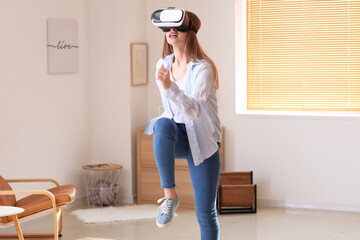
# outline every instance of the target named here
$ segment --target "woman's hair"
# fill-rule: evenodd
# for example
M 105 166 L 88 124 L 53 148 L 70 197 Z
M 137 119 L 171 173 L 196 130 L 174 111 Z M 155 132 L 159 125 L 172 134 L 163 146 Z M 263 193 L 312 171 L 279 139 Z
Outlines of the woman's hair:
M 205 53 L 201 47 L 196 34 L 194 31 L 190 30 L 187 33 L 185 47 L 185 55 L 188 61 L 200 62 L 204 60 L 205 60 L 210 63 L 214 70 L 215 76 L 215 85 L 218 90 L 219 87 L 218 72 L 215 64 Z M 186 11 L 185 16 L 185 21 L 187 21 L 191 20 L 193 25 L 199 32 L 199 30 L 201 26 L 201 22 L 199 18 L 193 13 L 189 11 Z M 167 43 L 166 37 L 165 35 L 164 41 L 162 57 L 164 58 L 172 53 L 173 53 L 173 49 L 171 45 Z

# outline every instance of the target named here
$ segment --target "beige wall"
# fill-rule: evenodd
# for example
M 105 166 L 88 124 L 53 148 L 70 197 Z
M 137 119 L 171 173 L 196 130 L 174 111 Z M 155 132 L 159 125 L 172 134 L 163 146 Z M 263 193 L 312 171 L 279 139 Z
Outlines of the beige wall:
M 108 1 L 94 0 L 73 1 L 69 0 L 0 0 L 0 27 L 1 31 L 0 50 L 0 174 L 7 178 L 28 178 L 51 177 L 63 183 L 74 183 L 78 188 L 78 198 L 85 196 L 82 169 L 82 165 L 91 163 L 108 162 L 118 163 L 124 166 L 121 172 L 121 201 L 132 202 L 136 192 L 136 127 L 145 124 L 147 119 L 147 86 L 130 88 L 130 42 L 145 42 L 145 5 L 143 0 L 132 1 L 106 0 Z M 80 68 L 79 73 L 69 74 L 47 74 L 46 23 L 47 18 L 74 18 L 79 22 Z
M 146 86 L 130 87 L 130 42 L 145 42 L 145 34 L 144 19 L 145 6 L 143 1 L 95 0 L 89 0 L 89 22 L 90 32 L 89 37 L 91 54 L 90 59 L 91 98 L 92 112 L 91 116 L 92 124 L 92 156 L 93 162 L 110 162 L 122 164 L 121 177 L 121 200 L 125 202 L 132 202 L 136 192 L 136 127 L 146 124 L 147 112 L 146 100 L 147 96 Z
M 0 7 L 0 107 L 0 174 L 7 178 L 28 178 L 51 177 L 63 183 L 73 183 L 81 187 L 79 193 L 83 195 L 82 165 L 90 160 L 90 110 L 88 48 L 88 20 L 87 1 L 83 0 L 76 1 L 20 0 L 16 1 L 8 0 L 0 0 Z M 78 20 L 79 26 L 79 72 L 74 74 L 47 74 L 46 22 L 47 18 L 70 18 Z

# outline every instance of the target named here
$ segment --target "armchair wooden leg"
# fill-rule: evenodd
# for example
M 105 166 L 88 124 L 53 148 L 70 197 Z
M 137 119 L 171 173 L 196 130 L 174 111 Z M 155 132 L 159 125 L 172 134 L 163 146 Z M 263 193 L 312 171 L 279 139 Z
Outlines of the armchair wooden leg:
M 18 238 L 22 240 L 24 240 L 24 238 L 53 238 L 54 240 L 58 240 L 61 235 L 63 223 L 63 207 L 60 207 L 53 211 L 54 227 L 54 232 L 50 234 L 51 233 L 45 234 L 22 234 L 22 232 L 20 226 L 19 221 L 16 215 L 13 217 L 14 219 L 14 223 L 18 234 L 2 234 L 0 235 L 0 239 L 3 238 Z M 20 232 L 22 237 L 21 239 L 20 237 Z
M 59 220 L 62 214 L 62 209 L 60 208 L 58 209 L 54 209 L 54 240 L 58 240 L 59 232 Z
M 60 217 L 60 224 L 58 236 L 61 237 L 62 230 L 63 224 L 63 210 Z
M 17 232 L 18 238 L 20 240 L 24 240 L 21 228 L 19 222 L 18 217 L 17 219 L 17 215 L 13 215 L 13 219 L 15 227 Z

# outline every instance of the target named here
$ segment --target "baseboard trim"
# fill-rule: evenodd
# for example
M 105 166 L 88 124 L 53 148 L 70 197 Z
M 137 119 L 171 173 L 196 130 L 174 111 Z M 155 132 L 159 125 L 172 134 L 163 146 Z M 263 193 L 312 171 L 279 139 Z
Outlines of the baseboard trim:
M 280 200 L 262 199 L 257 199 L 258 206 L 271 207 L 277 207 L 292 208 L 309 209 L 320 210 L 337 211 L 356 212 L 360 212 L 360 205 L 343 205 L 339 204 L 319 203 L 308 203 L 300 202 L 284 201 Z
M 119 196 L 119 201 L 120 203 L 129 204 L 135 204 L 137 201 L 137 195 L 132 195 L 128 196 Z
M 121 204 L 133 204 L 137 203 L 137 196 L 136 194 L 134 195 L 125 195 L 119 196 L 118 202 Z M 77 206 L 87 204 L 87 196 L 79 196 L 81 197 L 77 197 L 76 200 L 69 204 L 67 208 L 70 209 Z
M 74 207 L 82 205 L 87 203 L 87 199 L 86 196 L 80 196 L 82 197 L 77 197 L 73 202 L 67 205 L 67 208 L 65 208 L 65 210 L 68 209 L 70 209 Z
M 340 204 L 318 203 L 296 202 L 291 201 L 287 201 L 267 199 L 257 199 L 257 206 L 270 207 L 295 208 L 302 209 L 324 210 L 333 211 L 360 212 L 360 205 L 344 205 Z M 137 204 L 137 194 L 129 196 L 124 195 L 119 197 L 119 203 L 126 204 Z M 87 200 L 86 196 L 75 199 L 77 200 L 68 205 L 66 209 L 70 209 L 76 206 L 87 204 Z

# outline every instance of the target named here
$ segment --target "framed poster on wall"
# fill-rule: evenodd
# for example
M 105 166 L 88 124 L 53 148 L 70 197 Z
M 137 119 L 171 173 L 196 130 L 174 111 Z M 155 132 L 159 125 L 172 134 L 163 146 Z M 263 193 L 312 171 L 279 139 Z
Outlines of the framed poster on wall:
M 147 85 L 148 81 L 148 47 L 147 43 L 131 43 L 131 55 L 131 86 Z
M 61 73 L 73 73 L 78 72 L 79 64 L 79 54 L 78 31 L 78 23 L 76 20 L 68 19 L 47 19 L 47 57 L 48 73 L 52 74 Z

